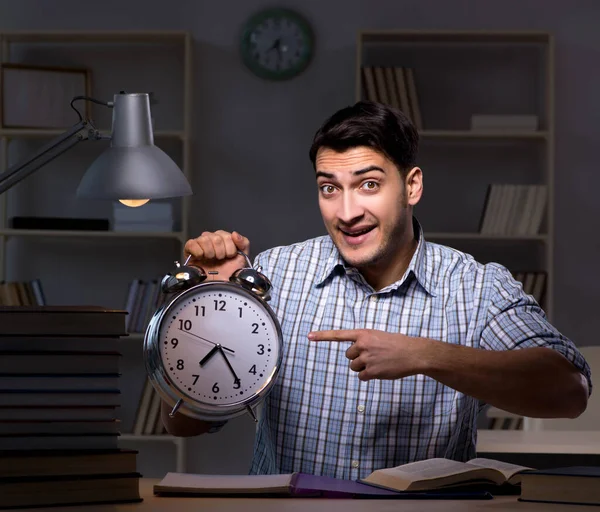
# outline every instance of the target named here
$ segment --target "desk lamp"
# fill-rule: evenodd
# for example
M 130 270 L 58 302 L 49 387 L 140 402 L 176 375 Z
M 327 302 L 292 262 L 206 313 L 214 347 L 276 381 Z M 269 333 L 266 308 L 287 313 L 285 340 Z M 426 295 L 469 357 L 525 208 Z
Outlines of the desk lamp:
M 77 190 L 77 197 L 97 199 L 118 200 L 125 205 L 133 207 L 140 206 L 152 199 L 185 196 L 193 193 L 185 176 L 172 159 L 154 144 L 150 110 L 149 94 L 145 93 L 129 93 L 122 92 L 114 95 L 114 102 L 105 102 L 85 96 L 75 96 L 71 102 L 71 106 L 79 117 L 79 122 L 44 146 L 33 156 L 11 167 L 0 175 L 0 195 L 19 182 L 81 141 L 110 139 L 110 147 L 100 154 L 88 169 L 82 179 Z M 76 100 L 87 100 L 113 109 L 111 136 L 103 136 L 90 120 L 84 118 L 74 105 Z

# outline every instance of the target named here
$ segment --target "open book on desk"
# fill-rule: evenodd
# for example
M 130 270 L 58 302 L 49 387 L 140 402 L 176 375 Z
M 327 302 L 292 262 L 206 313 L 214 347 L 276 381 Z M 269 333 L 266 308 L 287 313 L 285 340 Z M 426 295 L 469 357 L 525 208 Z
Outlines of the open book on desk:
M 226 475 L 194 474 L 170 472 L 152 488 L 156 496 L 194 496 L 215 497 L 219 496 L 238 497 L 299 497 L 389 499 L 491 499 L 491 495 L 485 492 L 469 493 L 454 493 L 450 495 L 446 493 L 400 492 L 351 480 L 300 473 L 265 475 Z
M 490 488 L 497 487 L 514 487 L 517 494 L 521 480 L 521 474 L 531 468 L 526 467 L 486 458 L 478 458 L 472 459 L 467 462 L 461 462 L 443 458 L 432 458 L 395 467 L 375 470 L 369 476 L 359 481 L 369 484 L 400 491 L 424 491 L 450 489 L 455 487 L 474 488 L 478 486 Z

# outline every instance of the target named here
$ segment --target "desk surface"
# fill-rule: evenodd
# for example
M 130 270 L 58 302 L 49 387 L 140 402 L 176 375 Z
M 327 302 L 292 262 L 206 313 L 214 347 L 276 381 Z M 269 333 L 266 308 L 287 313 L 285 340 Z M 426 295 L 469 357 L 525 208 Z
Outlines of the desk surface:
M 516 496 L 498 496 L 491 500 L 364 500 L 300 498 L 277 499 L 269 498 L 192 498 L 154 497 L 151 489 L 158 479 L 142 479 L 140 483 L 140 492 L 145 501 L 133 504 L 80 506 L 26 509 L 18 509 L 22 512 L 76 512 L 80 511 L 91 512 L 196 512 L 201 511 L 242 512 L 311 512 L 424 512 L 465 512 L 488 511 L 502 512 L 507 511 L 548 511 L 550 505 L 541 503 L 532 503 L 518 502 Z M 574 506 L 553 504 L 551 508 L 552 512 L 572 511 Z
M 510 430 L 479 430 L 478 431 L 477 453 L 524 453 L 531 454 L 535 453 L 552 454 L 591 454 L 596 455 L 600 454 L 600 431 L 532 431 Z

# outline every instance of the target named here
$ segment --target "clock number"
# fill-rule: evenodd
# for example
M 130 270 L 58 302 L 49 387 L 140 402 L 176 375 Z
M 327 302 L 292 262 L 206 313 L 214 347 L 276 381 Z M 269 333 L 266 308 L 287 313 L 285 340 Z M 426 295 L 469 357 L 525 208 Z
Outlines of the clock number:
M 219 300 L 214 300 L 215 307 L 215 311 L 226 311 L 225 307 L 226 305 L 226 301 L 222 300 L 218 301 Z
M 243 311 L 242 307 L 238 307 L 239 313 L 239 317 L 242 318 L 242 311 Z
M 220 390 L 219 386 L 218 388 L 218 383 L 215 383 L 212 388 L 213 393 L 218 393 Z
M 201 316 L 204 317 L 205 315 L 205 306 L 197 306 L 197 305 L 195 306 L 196 316 L 199 316 L 199 312 L 201 311 Z
M 256 365 L 254 365 L 250 368 L 249 373 L 250 373 L 254 375 L 256 375 Z
M 259 323 L 253 323 L 252 325 L 253 327 L 252 334 L 258 334 Z
M 259 355 L 263 355 L 265 353 L 264 348 L 265 348 L 263 344 L 259 344 L 258 347 L 259 349 L 257 353 Z
M 188 331 L 192 329 L 192 324 L 190 320 L 184 320 L 180 319 L 179 322 L 179 329 Z
M 239 389 L 241 387 L 241 383 L 240 379 L 235 379 L 233 389 Z
M 177 362 L 177 366 L 176 366 L 178 370 L 183 370 L 184 368 L 184 363 L 183 359 L 179 359 Z
M 197 382 L 199 378 L 199 375 L 193 374 L 192 377 L 194 377 L 193 385 L 195 385 Z
M 178 344 L 178 339 L 176 338 L 172 338 L 171 341 L 171 343 L 174 349 Z

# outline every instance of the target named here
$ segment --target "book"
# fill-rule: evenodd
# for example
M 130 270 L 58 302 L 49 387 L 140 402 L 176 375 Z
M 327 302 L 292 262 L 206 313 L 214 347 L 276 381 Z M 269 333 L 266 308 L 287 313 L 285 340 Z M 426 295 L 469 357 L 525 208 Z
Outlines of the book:
M 141 476 L 137 471 L 132 473 L 71 475 L 39 476 L 7 477 L 0 478 L 0 508 L 64 506 L 79 504 L 112 503 L 137 502 L 142 501 L 139 492 L 139 480 Z
M 126 311 L 109 309 L 98 306 L 0 306 L 0 336 L 123 336 L 127 335 L 125 324 Z
M 366 483 L 400 491 L 421 491 L 447 489 L 454 487 L 497 486 L 518 486 L 521 481 L 521 474 L 531 468 L 485 458 L 478 458 L 472 459 L 467 462 L 461 462 L 443 458 L 432 458 L 391 468 L 377 469 L 359 482 Z
M 357 481 L 297 472 L 286 474 L 258 475 L 218 475 L 169 472 L 160 482 L 154 485 L 153 491 L 156 496 L 207 496 L 260 497 L 331 498 L 374 499 L 492 499 L 491 494 L 484 492 L 452 493 L 400 492 L 366 484 Z
M 138 451 L 129 449 L 111 449 L 105 450 L 93 449 L 71 450 L 33 450 L 29 449 L 18 451 L 12 450 L 0 451 L 0 479 L 7 477 L 21 477 L 99 474 L 136 473 L 136 458 Z
M 522 474 L 521 495 L 518 501 L 531 502 L 600 505 L 600 466 L 574 466 L 527 471 Z

